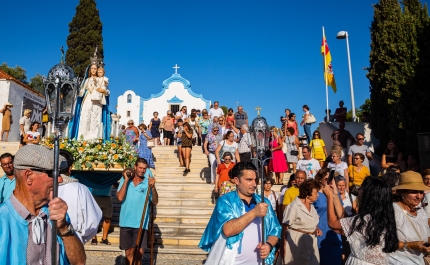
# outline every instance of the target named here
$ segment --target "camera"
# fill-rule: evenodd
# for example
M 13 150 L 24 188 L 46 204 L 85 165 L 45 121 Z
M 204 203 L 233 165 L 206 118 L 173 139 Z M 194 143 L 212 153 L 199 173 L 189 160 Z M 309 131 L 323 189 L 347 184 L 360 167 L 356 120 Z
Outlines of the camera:
M 129 179 L 133 179 L 135 175 L 135 173 L 134 169 L 130 168 L 126 168 L 125 170 L 124 168 L 124 171 L 126 175 Z

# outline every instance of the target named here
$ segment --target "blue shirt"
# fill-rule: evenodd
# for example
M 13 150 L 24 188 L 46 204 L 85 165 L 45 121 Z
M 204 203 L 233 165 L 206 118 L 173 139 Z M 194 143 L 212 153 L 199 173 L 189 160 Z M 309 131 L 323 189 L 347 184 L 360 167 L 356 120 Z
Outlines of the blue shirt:
M 112 186 L 111 186 L 101 189 L 92 188 L 91 191 L 92 195 L 95 196 L 111 196 Z
M 126 184 L 128 185 L 126 195 L 123 201 L 121 206 L 119 226 L 121 227 L 136 228 L 140 228 L 140 224 L 143 210 L 148 189 L 148 177 L 154 177 L 150 169 L 146 169 L 143 181 L 135 186 L 131 180 Z M 151 190 L 145 216 L 144 225 L 143 229 L 148 230 L 150 201 L 152 201 L 152 192 Z M 124 176 L 119 183 L 118 190 L 120 190 L 123 185 L 124 181 Z
M 15 178 L 14 177 L 11 181 L 8 177 L 5 173 L 0 179 L 0 205 L 10 197 L 12 193 L 15 188 L 16 184 Z

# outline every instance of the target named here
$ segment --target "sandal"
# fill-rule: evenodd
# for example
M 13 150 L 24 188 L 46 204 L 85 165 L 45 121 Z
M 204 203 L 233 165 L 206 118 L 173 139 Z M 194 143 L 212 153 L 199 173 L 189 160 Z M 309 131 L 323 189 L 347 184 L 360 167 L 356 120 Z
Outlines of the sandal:
M 102 239 L 100 242 L 100 243 L 108 245 L 112 245 L 111 244 L 108 240 L 109 239 Z
M 91 245 L 97 245 L 97 239 L 92 239 L 91 241 Z

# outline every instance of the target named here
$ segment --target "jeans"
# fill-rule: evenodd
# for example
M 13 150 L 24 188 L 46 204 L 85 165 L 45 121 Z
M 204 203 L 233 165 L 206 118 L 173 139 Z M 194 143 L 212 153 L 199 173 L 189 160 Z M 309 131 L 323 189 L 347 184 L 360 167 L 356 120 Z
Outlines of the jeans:
M 312 141 L 311 134 L 312 136 L 311 131 L 311 124 L 304 124 L 303 126 L 305 133 L 307 137 L 307 142 L 309 146 L 311 139 Z
M 216 157 L 214 153 L 209 153 L 208 157 L 211 168 L 210 170 L 211 176 L 211 183 L 213 183 L 215 182 L 216 174 L 217 164 Z

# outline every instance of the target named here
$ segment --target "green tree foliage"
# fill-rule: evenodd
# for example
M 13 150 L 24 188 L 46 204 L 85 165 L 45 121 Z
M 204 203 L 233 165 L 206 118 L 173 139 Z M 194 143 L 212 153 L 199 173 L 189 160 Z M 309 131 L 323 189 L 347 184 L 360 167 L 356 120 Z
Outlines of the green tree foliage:
M 103 59 L 104 57 L 103 49 L 102 26 L 102 22 L 100 21 L 99 12 L 96 7 L 96 4 L 94 0 L 80 0 L 79 4 L 76 8 L 76 13 L 69 25 L 69 34 L 67 41 L 68 49 L 66 53 L 66 63 L 73 68 L 77 76 L 83 77 L 85 75 L 85 71 L 90 62 L 90 57 L 93 56 L 96 45 L 98 49 L 97 57 Z
M 371 101 L 370 99 L 366 99 L 364 103 L 358 108 L 356 108 L 356 117 L 357 117 L 359 121 L 363 121 L 363 113 L 366 112 L 370 115 L 371 115 Z M 352 122 L 352 110 L 349 110 L 347 113 L 346 118 L 348 122 Z
M 27 84 L 27 79 L 26 70 L 20 66 L 11 67 L 10 68 L 6 62 L 3 62 L 0 66 L 0 70 L 10 75 L 23 83 Z
M 34 77 L 31 78 L 29 83 L 27 84 L 35 90 L 42 94 L 44 94 L 44 87 L 42 77 L 38 72 Z
M 371 27 L 371 42 L 370 65 L 367 76 L 370 82 L 372 122 L 373 133 L 380 139 L 380 144 L 384 149 L 389 139 L 395 139 L 401 149 L 409 153 L 416 153 L 418 147 L 416 133 L 430 131 L 430 119 L 422 113 L 426 108 L 429 101 L 430 69 L 430 33 L 427 6 L 421 4 L 419 0 L 403 0 L 402 5 L 396 0 L 380 0 L 378 4 L 374 5 L 374 15 Z
M 223 110 L 225 117 L 228 113 L 228 108 L 225 106 L 221 106 L 219 107 Z

